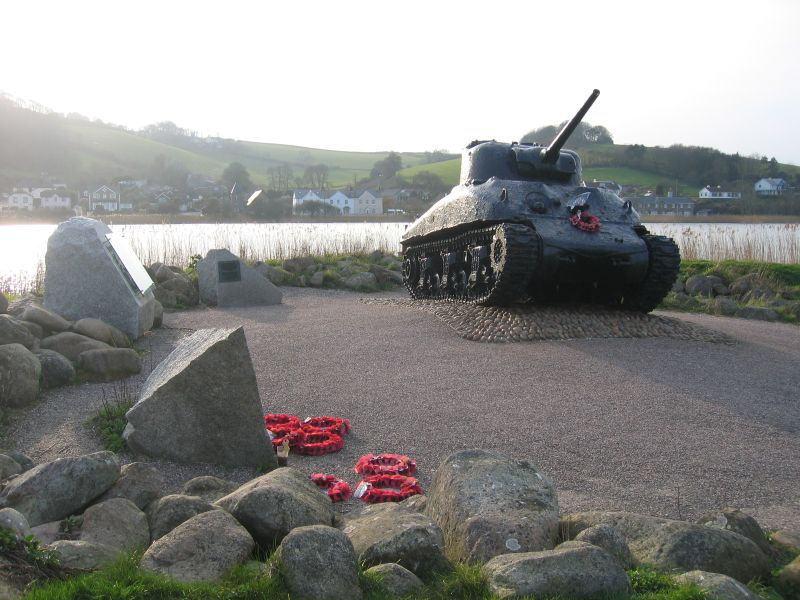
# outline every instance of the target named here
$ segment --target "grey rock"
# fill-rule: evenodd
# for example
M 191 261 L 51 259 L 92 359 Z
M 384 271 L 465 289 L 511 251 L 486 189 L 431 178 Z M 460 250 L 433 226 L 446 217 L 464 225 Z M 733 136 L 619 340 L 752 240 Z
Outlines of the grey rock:
M 748 303 L 752 301 L 768 301 L 772 300 L 776 297 L 776 293 L 772 289 L 768 289 L 757 287 L 754 288 L 742 295 L 740 299 L 742 303 Z
M 356 554 L 350 541 L 342 532 L 330 526 L 316 525 L 295 528 L 283 539 L 277 551 L 280 568 L 292 597 L 301 600 L 359 600 L 362 596 L 359 586 L 359 574 Z
M 45 337 L 45 332 L 41 325 L 29 321 L 21 320 L 18 322 L 23 325 L 34 337 L 40 340 Z
M 800 554 L 800 528 L 796 529 L 784 529 L 774 532 L 772 536 L 772 541 L 777 547 L 786 551 Z
M 707 513 L 697 520 L 697 523 L 709 527 L 713 527 L 737 533 L 753 541 L 761 550 L 766 556 L 770 556 L 773 551 L 761 527 L 753 517 L 735 508 L 727 507 L 720 510 L 714 511 Z
M 688 278 L 685 283 L 686 293 L 690 295 L 699 295 L 709 297 L 713 297 L 714 293 L 714 286 L 717 285 L 724 284 L 721 278 L 714 276 L 709 276 L 695 275 Z
M 126 414 L 128 423 L 122 435 L 133 452 L 185 463 L 214 463 L 233 466 L 250 466 L 272 468 L 278 463 L 263 425 L 263 413 L 254 371 L 242 327 L 235 329 L 214 329 L 200 330 L 182 340 L 176 348 L 150 375 L 141 390 L 138 401 Z
M 154 263 L 151 269 L 155 268 L 154 271 L 154 279 L 156 283 L 163 283 L 179 277 L 179 275 L 169 267 L 161 263 Z
M 684 308 L 688 308 L 688 309 L 700 307 L 701 305 L 695 297 L 686 294 L 681 292 L 675 293 L 675 300 L 678 305 Z
M 375 286 L 377 282 L 377 278 L 373 273 L 367 272 L 360 273 L 357 273 L 345 279 L 344 282 L 345 287 L 355 290 L 359 290 Z
M 78 368 L 90 374 L 97 379 L 108 381 L 132 375 L 140 372 L 142 367 L 140 358 L 137 352 L 130 348 L 109 348 L 104 349 L 88 350 L 79 355 L 77 363 Z
M 739 308 L 739 305 L 732 299 L 726 296 L 718 296 L 713 300 L 712 308 L 715 313 L 726 316 L 734 316 Z
M 200 476 L 187 481 L 179 493 L 190 496 L 197 496 L 208 502 L 214 502 L 238 489 L 239 484 L 212 476 Z
M 92 571 L 101 569 L 115 560 L 119 553 L 112 548 L 104 545 L 82 540 L 56 540 L 51 545 L 51 549 L 55 551 L 58 556 L 60 565 L 67 568 L 88 571 Z
M 64 532 L 62 529 L 62 521 L 54 521 L 52 522 L 44 523 L 31 528 L 32 533 L 42 545 L 50 545 L 57 540 L 66 539 Z
M 3 292 L 0 292 L 0 314 L 6 314 L 8 307 L 9 304 L 8 300 Z
M 424 513 L 426 509 L 427 505 L 427 496 L 422 494 L 418 494 L 404 500 L 399 503 L 399 505 L 418 512 Z
M 254 265 L 254 269 L 264 277 L 270 280 L 274 284 L 278 286 L 283 285 L 288 279 L 290 275 L 287 271 L 259 261 Z
M 174 294 L 176 303 L 182 306 L 196 306 L 199 302 L 199 293 L 193 282 L 184 276 L 177 276 L 158 285 L 158 288 Z
M 672 292 L 677 293 L 685 293 L 685 289 L 684 282 L 680 281 L 681 280 L 676 280 L 673 285 L 671 289 Z
M 10 303 L 7 310 L 7 314 L 11 315 L 20 319 L 26 308 L 31 305 L 41 306 L 41 302 L 40 298 L 31 293 L 26 293 L 25 295 Z
M 43 388 L 53 388 L 69 384 L 74 380 L 76 373 L 74 366 L 64 355 L 52 350 L 40 349 L 34 353 L 39 361 L 41 366 L 41 383 Z
M 701 588 L 705 593 L 705 597 L 709 600 L 758 600 L 761 598 L 749 590 L 745 585 L 726 575 L 695 570 L 675 576 L 675 582 L 681 584 L 694 584 Z
M 162 491 L 165 486 L 164 480 L 158 469 L 153 465 L 140 462 L 135 462 L 121 466 L 120 476 L 113 486 L 98 499 L 101 502 L 115 498 L 124 498 L 130 501 L 140 509 L 144 510 L 150 503 L 162 496 Z
M 767 279 L 756 273 L 751 273 L 738 278 L 731 283 L 729 287 L 731 295 L 741 297 L 753 290 L 772 291 L 773 286 Z
M 154 300 L 159 303 L 164 307 L 172 309 L 177 308 L 179 304 L 177 294 L 174 292 L 167 290 L 160 286 L 155 286 L 153 290 Z M 154 321 L 155 319 L 155 308 L 154 310 Z
M 604 549 L 619 562 L 623 569 L 627 571 L 633 567 L 633 559 L 629 548 L 624 537 L 620 534 L 618 530 L 608 525 L 597 525 L 583 530 L 575 538 L 575 540 L 588 543 Z
M 347 519 L 344 531 L 352 542 L 361 564 L 368 566 L 391 562 L 399 564 L 417 574 L 446 569 L 451 567 L 444 553 L 444 540 L 441 528 L 426 516 L 409 508 L 389 503 L 368 506 L 353 517 Z
M 300 274 L 316 264 L 316 260 L 311 257 L 296 257 L 294 258 L 284 260 L 282 266 L 285 271 L 295 274 Z
M 684 571 L 699 570 L 725 574 L 744 582 L 769 574 L 769 561 L 757 545 L 748 538 L 730 531 L 679 521 L 624 512 L 597 512 L 573 513 L 562 518 L 561 529 L 571 537 L 588 527 L 604 524 L 614 527 L 625 537 L 636 563 L 648 563 L 663 571 L 679 570 Z
M 197 515 L 215 509 L 209 502 L 198 497 L 179 494 L 171 494 L 162 497 L 149 506 L 147 510 L 152 539 L 156 540 L 162 537 L 184 522 Z
M 29 457 L 22 453 L 15 451 L 11 450 L 4 453 L 14 460 L 19 464 L 22 469 L 23 473 L 33 468 L 35 465 Z
M 736 317 L 755 320 L 759 320 L 773 322 L 778 319 L 778 315 L 774 310 L 767 308 L 745 306 L 738 309 L 735 314 Z
M 369 268 L 369 272 L 375 275 L 377 283 L 382 284 L 402 285 L 403 281 L 402 274 L 396 271 L 391 270 L 376 264 L 372 264 Z
M 128 552 L 146 548 L 150 542 L 150 532 L 147 517 L 135 504 L 124 498 L 113 498 L 90 507 L 84 512 L 80 540 L 107 546 L 118 551 Z
M 41 366 L 37 357 L 21 344 L 13 343 L 0 346 L 0 408 L 11 407 L 24 407 L 35 401 L 39 390 L 39 384 L 41 373 Z
M 143 556 L 140 565 L 143 570 L 167 576 L 183 582 L 216 581 L 234 566 L 244 562 L 248 559 L 254 547 L 253 539 L 247 531 L 229 514 L 221 510 L 214 510 L 196 515 L 153 543 Z
M 46 522 L 58 520 L 77 513 L 92 500 L 99 496 L 113 485 L 119 476 L 120 469 L 115 454 L 105 451 L 82 456 L 57 459 L 37 466 L 18 476 L 9 483 L 0 495 L 0 501 L 24 514 L 32 527 Z
M 715 283 L 712 287 L 714 295 L 719 296 L 726 296 L 730 294 L 729 288 L 723 283 Z
M 332 525 L 334 520 L 332 504 L 326 494 L 321 494 L 316 485 L 312 483 L 306 475 L 292 468 L 278 468 L 271 472 L 244 484 L 235 491 L 217 501 L 215 505 L 229 512 L 247 529 L 262 548 L 270 548 L 279 543 L 293 528 L 309 525 Z
M 73 364 L 77 364 L 79 356 L 84 352 L 91 350 L 111 349 L 111 346 L 100 341 L 72 332 L 63 332 L 44 338 L 41 342 L 42 349 L 52 350 L 61 354 L 71 361 Z
M 158 300 L 154 300 L 154 313 L 153 328 L 160 328 L 163 323 L 163 311 L 164 313 L 163 305 Z
M 552 550 L 500 555 L 493 558 L 484 565 L 484 570 L 487 574 L 490 590 L 502 598 L 517 598 L 525 596 L 534 596 L 538 598 L 560 597 L 574 599 L 602 597 L 627 597 L 632 591 L 628 576 L 617 561 L 603 549 L 587 543 L 573 541 L 562 544 Z
M 221 249 L 210 250 L 204 259 L 198 263 L 197 268 L 200 298 L 205 304 L 212 306 L 232 306 L 271 305 L 280 304 L 282 300 L 282 293 L 277 287 L 251 267 L 243 263 L 233 254 L 227 250 Z M 218 266 L 219 262 L 238 262 L 240 277 L 239 281 L 220 282 L 219 277 Z
M 108 250 L 107 235 L 112 232 L 107 226 L 93 219 L 74 217 L 60 224 L 54 233 L 49 237 L 45 261 L 46 265 L 44 293 L 44 307 L 70 320 L 77 320 L 88 317 L 97 318 L 124 332 L 132 339 L 137 339 L 151 328 L 153 320 L 153 294 L 149 289 L 142 293 L 133 290 Z
M 781 593 L 786 600 L 797 600 L 800 596 L 800 557 L 797 557 L 782 569 L 778 574 L 774 581 L 775 588 Z
M 524 552 L 552 548 L 558 536 L 559 514 L 557 495 L 553 484 L 526 461 L 515 461 L 494 453 L 478 450 L 468 450 L 452 454 L 439 466 L 429 491 L 426 511 L 442 528 L 448 548 L 448 555 L 451 559 L 484 562 L 494 556 L 511 552 Z
M 0 314 L 0 345 L 15 344 L 19 344 L 29 349 L 33 348 L 35 337 L 28 329 L 21 320 L 7 314 Z
M 15 533 L 18 538 L 24 538 L 32 533 L 29 523 L 23 514 L 12 508 L 2 508 L 0 511 L 0 528 L 9 529 Z
M 313 287 L 322 287 L 324 280 L 324 275 L 323 271 L 318 271 L 312 275 L 309 279 L 309 284 Z
M 96 340 L 101 341 L 113 347 L 122 348 L 130 348 L 132 345 L 130 340 L 125 333 L 101 320 L 92 318 L 86 318 L 76 321 L 71 328 L 74 332 Z
M 422 591 L 424 584 L 420 578 L 407 569 L 396 563 L 385 563 L 365 569 L 365 574 L 377 578 L 386 591 L 392 596 L 401 597 L 407 596 Z
M 44 330 L 52 332 L 61 332 L 66 331 L 72 326 L 70 322 L 54 312 L 37 305 L 31 304 L 24 311 L 22 315 L 22 319 L 40 325 Z
M 22 473 L 22 468 L 17 461 L 5 454 L 0 454 L 0 481 L 4 480 Z

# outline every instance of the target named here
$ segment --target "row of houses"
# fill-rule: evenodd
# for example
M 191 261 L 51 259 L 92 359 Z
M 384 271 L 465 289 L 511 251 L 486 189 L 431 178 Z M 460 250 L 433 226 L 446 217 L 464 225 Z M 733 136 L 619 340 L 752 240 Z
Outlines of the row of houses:
M 307 203 L 321 203 L 334 207 L 342 215 L 360 215 L 383 214 L 383 193 L 376 190 L 345 190 L 329 191 L 306 189 L 299 189 L 293 191 L 292 200 L 292 214 L 301 214 L 307 212 L 310 207 Z
M 72 199 L 67 193 L 65 184 L 56 184 L 48 187 L 29 187 L 13 188 L 13 192 L 0 194 L 0 212 L 15 211 L 32 211 L 36 209 L 72 210 Z

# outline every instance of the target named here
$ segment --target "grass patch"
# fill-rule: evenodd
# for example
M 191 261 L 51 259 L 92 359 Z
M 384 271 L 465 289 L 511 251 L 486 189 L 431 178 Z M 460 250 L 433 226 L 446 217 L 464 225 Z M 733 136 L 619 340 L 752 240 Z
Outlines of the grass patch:
M 86 422 L 100 437 L 105 449 L 117 453 L 126 450 L 126 444 L 122 434 L 127 423 L 125 416 L 127 412 L 135 403 L 134 394 L 126 380 L 112 383 L 111 392 L 107 395 L 106 388 L 103 388 L 102 405 L 100 411 Z
M 741 261 L 731 260 L 715 261 L 695 259 L 693 260 L 682 260 L 679 279 L 684 281 L 689 277 L 695 275 L 717 275 L 728 281 L 732 281 L 742 276 L 752 273 L 757 273 L 778 285 L 788 287 L 800 287 L 800 264 L 771 263 L 755 261 Z

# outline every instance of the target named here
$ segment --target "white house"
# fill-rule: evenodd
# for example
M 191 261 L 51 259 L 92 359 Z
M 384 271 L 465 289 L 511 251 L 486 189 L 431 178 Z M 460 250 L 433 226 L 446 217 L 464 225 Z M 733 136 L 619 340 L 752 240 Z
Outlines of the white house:
M 32 195 L 27 191 L 20 191 L 16 190 L 8 196 L 7 204 L 8 210 L 18 210 L 16 211 L 24 210 L 31 211 L 33 210 L 34 200 Z
M 700 199 L 737 199 L 741 198 L 741 192 L 736 192 L 723 190 L 720 186 L 707 186 L 700 190 L 698 195 Z
M 109 212 L 113 212 L 132 209 L 132 204 L 129 202 L 123 202 L 120 192 L 114 190 L 106 185 L 102 185 L 91 194 L 91 208 L 93 211 L 101 208 Z
M 786 187 L 786 183 L 784 179 L 778 178 L 763 178 L 756 182 L 754 186 L 754 191 L 761 196 L 777 196 L 782 194 Z
M 355 209 L 354 214 L 383 214 L 383 200 L 380 193 L 369 190 L 364 190 L 355 196 Z
M 56 209 L 67 210 L 71 209 L 71 200 L 69 196 L 59 194 L 51 189 L 41 190 L 39 194 L 40 206 L 43 209 Z
M 336 208 L 340 214 L 350 215 L 383 214 L 383 204 L 382 197 L 377 193 L 370 190 L 339 190 L 332 192 L 326 192 L 319 190 L 312 190 L 302 189 L 293 191 L 292 207 L 295 214 L 303 212 L 302 206 L 305 202 L 314 201 L 328 204 Z

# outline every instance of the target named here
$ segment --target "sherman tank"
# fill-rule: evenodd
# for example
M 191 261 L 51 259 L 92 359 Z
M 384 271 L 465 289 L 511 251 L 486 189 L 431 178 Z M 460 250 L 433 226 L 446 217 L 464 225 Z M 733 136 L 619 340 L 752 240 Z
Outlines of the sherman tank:
M 581 108 L 549 145 L 473 141 L 463 152 L 460 183 L 409 226 L 402 238 L 404 282 L 413 299 L 495 305 L 529 301 L 546 303 L 587 302 L 647 313 L 658 305 L 676 280 L 680 262 L 679 249 L 671 238 L 650 234 L 631 204 L 610 190 L 584 186 L 579 154 L 562 147 L 600 94 L 595 89 Z

